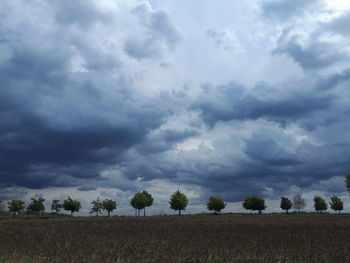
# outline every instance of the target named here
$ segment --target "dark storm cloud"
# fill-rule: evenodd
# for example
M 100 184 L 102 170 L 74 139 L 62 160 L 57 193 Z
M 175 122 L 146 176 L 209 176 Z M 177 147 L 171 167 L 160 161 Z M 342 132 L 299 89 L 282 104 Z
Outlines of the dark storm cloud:
M 99 178 L 99 172 L 107 166 L 116 162 L 122 153 L 134 145 L 142 142 L 150 131 L 159 127 L 170 113 L 170 109 L 158 98 L 141 99 L 124 80 L 113 79 L 108 82 L 99 76 L 104 68 L 98 67 L 93 68 L 98 73 L 88 72 L 70 72 L 69 67 L 69 62 L 73 54 L 69 49 L 50 42 L 50 46 L 39 50 L 28 44 L 14 44 L 12 50 L 12 54 L 0 63 L 0 74 L 2 81 L 2 88 L 0 100 L 0 165 L 1 182 L 35 188 L 43 188 L 49 186 L 60 186 L 79 185 L 79 179 Z M 103 91 L 108 87 L 108 92 Z
M 236 120 L 240 121 L 249 120 L 256 120 L 261 118 L 273 121 L 284 125 L 290 122 L 294 122 L 315 112 L 325 110 L 330 106 L 335 96 L 319 94 L 312 92 L 305 92 L 287 91 L 262 85 L 256 86 L 254 93 L 249 93 L 241 86 L 235 83 L 229 83 L 229 84 L 216 87 L 212 86 L 204 86 L 202 92 L 193 105 L 193 109 L 198 111 L 202 120 L 210 126 L 214 125 L 219 121 L 227 121 Z
M 288 20 L 292 17 L 295 16 L 299 16 L 305 12 L 305 8 L 306 8 L 320 1 L 318 0 L 264 0 L 266 1 L 262 1 L 261 7 L 262 9 L 263 15 L 267 17 L 276 18 L 283 21 Z

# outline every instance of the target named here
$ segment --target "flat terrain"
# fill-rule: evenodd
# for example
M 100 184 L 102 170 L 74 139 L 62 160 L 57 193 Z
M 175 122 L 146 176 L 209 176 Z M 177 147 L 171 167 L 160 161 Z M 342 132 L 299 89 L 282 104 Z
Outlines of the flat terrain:
M 52 219 L 13 220 L 0 220 L 0 262 L 179 262 L 309 262 L 350 262 L 350 215 L 224 215 L 216 216 L 204 215 L 202 216 L 163 216 L 139 218 L 131 217 Z

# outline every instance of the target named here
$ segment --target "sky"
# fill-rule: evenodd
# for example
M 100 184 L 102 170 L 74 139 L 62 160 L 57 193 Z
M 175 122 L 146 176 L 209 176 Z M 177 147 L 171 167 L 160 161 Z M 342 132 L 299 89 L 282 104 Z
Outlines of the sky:
M 350 199 L 344 184 L 345 175 L 350 169 L 350 28 L 350 2 L 346 0 L 195 0 L 191 1 L 157 0 L 142 1 L 134 0 L 1 0 L 0 8 L 0 200 L 20 199 L 28 201 L 34 196 L 44 196 L 47 207 L 53 199 L 65 199 L 68 195 L 83 202 L 82 214 L 87 214 L 92 200 L 98 197 L 115 199 L 118 204 L 117 214 L 134 214 L 129 202 L 134 193 L 146 189 L 152 194 L 155 200 L 149 214 L 172 214 L 168 202 L 170 194 L 179 189 L 191 199 L 186 213 L 204 212 L 209 195 L 221 196 L 227 203 L 226 212 L 243 212 L 241 202 L 247 195 L 257 195 L 265 198 L 268 212 L 279 211 L 280 196 L 291 196 L 300 191 L 306 199 L 308 212 L 314 209 L 312 199 L 317 194 L 327 199 L 335 194 L 344 199 L 346 211 L 350 212 Z

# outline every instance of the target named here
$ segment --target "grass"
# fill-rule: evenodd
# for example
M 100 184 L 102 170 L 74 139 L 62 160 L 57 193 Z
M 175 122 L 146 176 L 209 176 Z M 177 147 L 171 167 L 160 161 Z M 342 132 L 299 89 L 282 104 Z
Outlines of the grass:
M 285 263 L 334 262 L 350 262 L 350 237 L 349 233 L 350 225 L 350 215 L 321 215 L 314 214 L 310 215 L 232 215 L 210 216 L 205 215 L 193 216 L 160 216 L 154 217 L 70 218 L 19 220 L 0 220 L 0 262 L 178 262 L 195 262 L 210 263 L 233 262 L 281 262 Z

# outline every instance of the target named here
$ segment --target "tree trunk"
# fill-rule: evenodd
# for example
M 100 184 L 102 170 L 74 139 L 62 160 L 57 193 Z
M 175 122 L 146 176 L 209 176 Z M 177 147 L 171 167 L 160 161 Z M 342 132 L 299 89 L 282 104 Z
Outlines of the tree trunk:
M 259 210 L 259 214 L 261 214 L 261 210 Z
M 71 216 L 73 216 L 73 211 L 71 211 Z
M 146 216 L 145 207 L 144 209 L 144 216 Z
M 177 210 L 179 211 L 178 215 L 181 215 L 181 210 Z
M 108 217 L 110 217 L 110 211 L 108 211 Z

